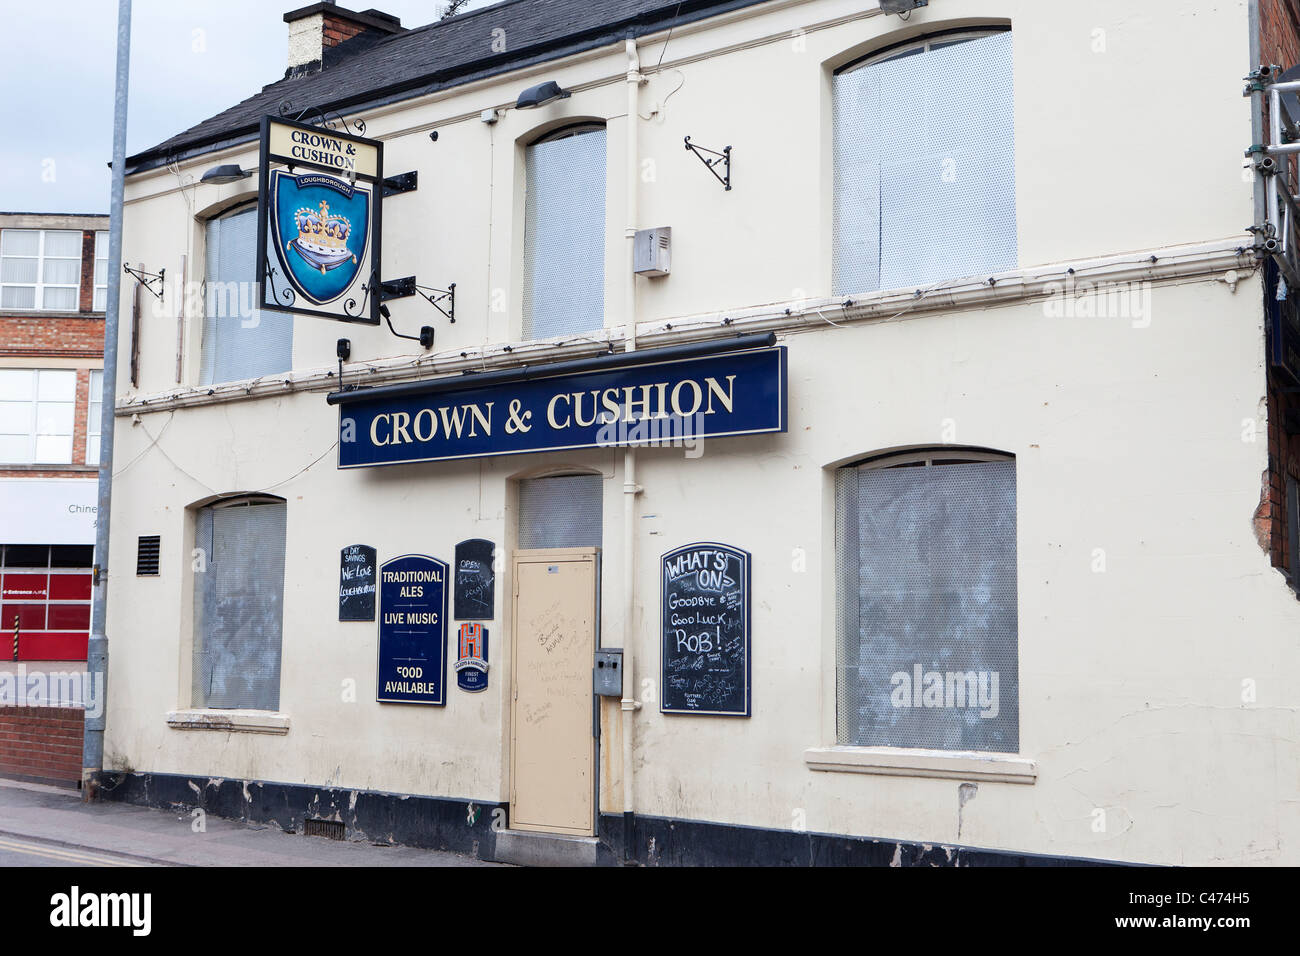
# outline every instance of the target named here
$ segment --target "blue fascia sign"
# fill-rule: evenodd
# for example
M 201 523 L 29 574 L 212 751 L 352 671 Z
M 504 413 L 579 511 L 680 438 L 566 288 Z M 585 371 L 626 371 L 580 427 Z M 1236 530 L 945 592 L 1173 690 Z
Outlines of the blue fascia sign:
M 367 396 L 362 391 L 340 396 L 339 469 L 594 447 L 696 447 L 700 439 L 783 432 L 787 429 L 787 356 L 785 347 L 768 347 L 634 365 L 527 378 L 476 386 L 470 376 L 463 386 L 421 394 L 415 391 Z

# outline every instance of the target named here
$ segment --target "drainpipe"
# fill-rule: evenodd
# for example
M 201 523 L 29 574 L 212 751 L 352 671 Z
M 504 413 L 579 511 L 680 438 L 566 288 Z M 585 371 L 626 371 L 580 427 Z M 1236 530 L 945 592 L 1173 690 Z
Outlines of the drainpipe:
M 635 698 L 634 646 L 636 497 L 643 490 L 636 482 L 636 451 L 629 446 L 624 453 L 623 591 L 624 595 L 623 641 L 623 693 L 621 708 L 624 844 L 625 859 L 633 858 L 634 811 L 633 750 L 634 716 L 641 705 Z M 627 269 L 625 285 L 625 351 L 631 352 L 636 350 L 636 279 L 633 270 L 635 237 L 638 220 L 638 137 L 639 89 L 643 79 L 639 67 L 639 57 L 635 39 L 628 38 L 625 44 L 628 62 L 627 76 L 626 211 L 626 227 Z
M 1249 0 L 1248 11 L 1249 51 L 1250 61 L 1249 72 L 1253 73 L 1263 65 L 1262 56 L 1261 21 L 1260 17 L 1259 0 Z M 1251 145 L 1264 144 L 1263 92 L 1254 92 L 1251 96 Z M 1263 224 L 1267 218 L 1266 201 L 1267 184 L 1264 176 L 1256 172 L 1253 177 L 1254 187 L 1254 225 L 1258 226 Z M 1255 241 L 1262 241 L 1264 237 L 1257 233 Z
M 101 445 L 98 480 L 92 611 L 92 631 L 88 641 L 86 679 L 93 691 L 95 678 L 99 677 L 98 714 L 89 709 L 85 714 L 82 767 L 82 796 L 85 801 L 93 800 L 103 766 L 103 740 L 105 725 L 108 650 L 105 619 L 108 581 L 107 577 L 112 481 L 120 292 L 122 269 L 121 254 L 130 38 L 131 0 L 119 0 L 114 114 L 107 301 L 106 305 L 101 418 Z M 83 687 L 83 703 L 90 703 L 93 698 Z

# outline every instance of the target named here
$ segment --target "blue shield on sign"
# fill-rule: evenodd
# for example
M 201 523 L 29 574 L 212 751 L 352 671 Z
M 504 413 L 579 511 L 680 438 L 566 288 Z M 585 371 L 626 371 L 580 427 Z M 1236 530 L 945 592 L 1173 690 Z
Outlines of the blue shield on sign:
M 279 260 L 288 279 L 296 291 L 314 304 L 323 305 L 340 298 L 351 288 L 365 259 L 369 228 L 372 196 L 368 187 L 321 173 L 307 173 L 296 176 L 283 170 L 273 170 L 269 186 L 271 235 Z

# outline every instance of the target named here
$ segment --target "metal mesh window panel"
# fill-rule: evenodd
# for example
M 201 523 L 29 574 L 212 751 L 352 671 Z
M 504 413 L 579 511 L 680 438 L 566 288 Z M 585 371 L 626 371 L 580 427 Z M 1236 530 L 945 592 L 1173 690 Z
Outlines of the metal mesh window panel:
M 525 283 L 524 334 L 526 338 L 544 338 L 604 328 L 604 287 L 606 164 L 606 130 L 595 129 L 535 144 L 527 148 L 524 277 Z
M 834 158 L 833 283 L 836 294 L 933 285 L 950 279 L 990 274 L 1014 268 L 1018 262 L 1015 195 L 1012 34 L 1004 32 L 869 64 L 837 74 L 834 81 Z
M 193 705 L 197 707 L 276 710 L 279 706 L 285 552 L 286 506 L 281 501 L 202 509 L 198 514 L 196 542 L 206 558 L 195 566 Z
M 600 547 L 602 538 L 602 478 L 598 475 L 578 475 L 534 479 L 521 482 L 519 489 L 519 545 L 520 549 Z
M 256 309 L 256 251 L 257 209 L 248 210 L 209 221 L 206 230 L 205 318 L 201 354 L 201 383 L 206 385 L 254 378 L 287 372 L 292 368 L 292 314 Z
M 837 477 L 837 724 L 840 744 L 999 752 L 1018 752 L 1018 673 L 1015 462 L 993 461 L 921 467 L 844 469 Z

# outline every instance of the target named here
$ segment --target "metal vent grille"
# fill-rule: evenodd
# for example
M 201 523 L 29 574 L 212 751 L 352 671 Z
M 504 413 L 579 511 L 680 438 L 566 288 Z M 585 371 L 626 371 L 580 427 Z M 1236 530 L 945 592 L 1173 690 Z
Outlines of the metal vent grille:
M 604 299 L 606 130 L 594 129 L 535 144 L 527 148 L 524 274 L 525 283 L 524 337 L 543 338 L 599 329 L 604 327 Z
M 160 536 L 153 535 L 138 537 L 137 560 L 137 576 L 157 576 L 160 572 Z
M 521 549 L 593 547 L 601 547 L 602 531 L 602 478 L 598 474 L 542 478 L 522 481 L 519 488 L 519 545 Z
M 952 279 L 987 275 L 1014 268 L 1018 260 L 1016 222 L 1012 34 L 1008 32 L 955 42 L 935 43 L 837 74 L 834 80 L 834 150 L 833 289 L 838 294 L 928 286 Z
M 304 823 L 303 831 L 305 836 L 322 836 L 334 840 L 341 841 L 345 839 L 345 827 L 343 822 L 318 819 L 306 819 Z
M 837 724 L 840 744 L 1002 752 L 1018 752 L 1018 667 L 1015 462 L 994 461 L 905 468 L 846 468 L 837 473 L 836 499 L 837 645 Z

